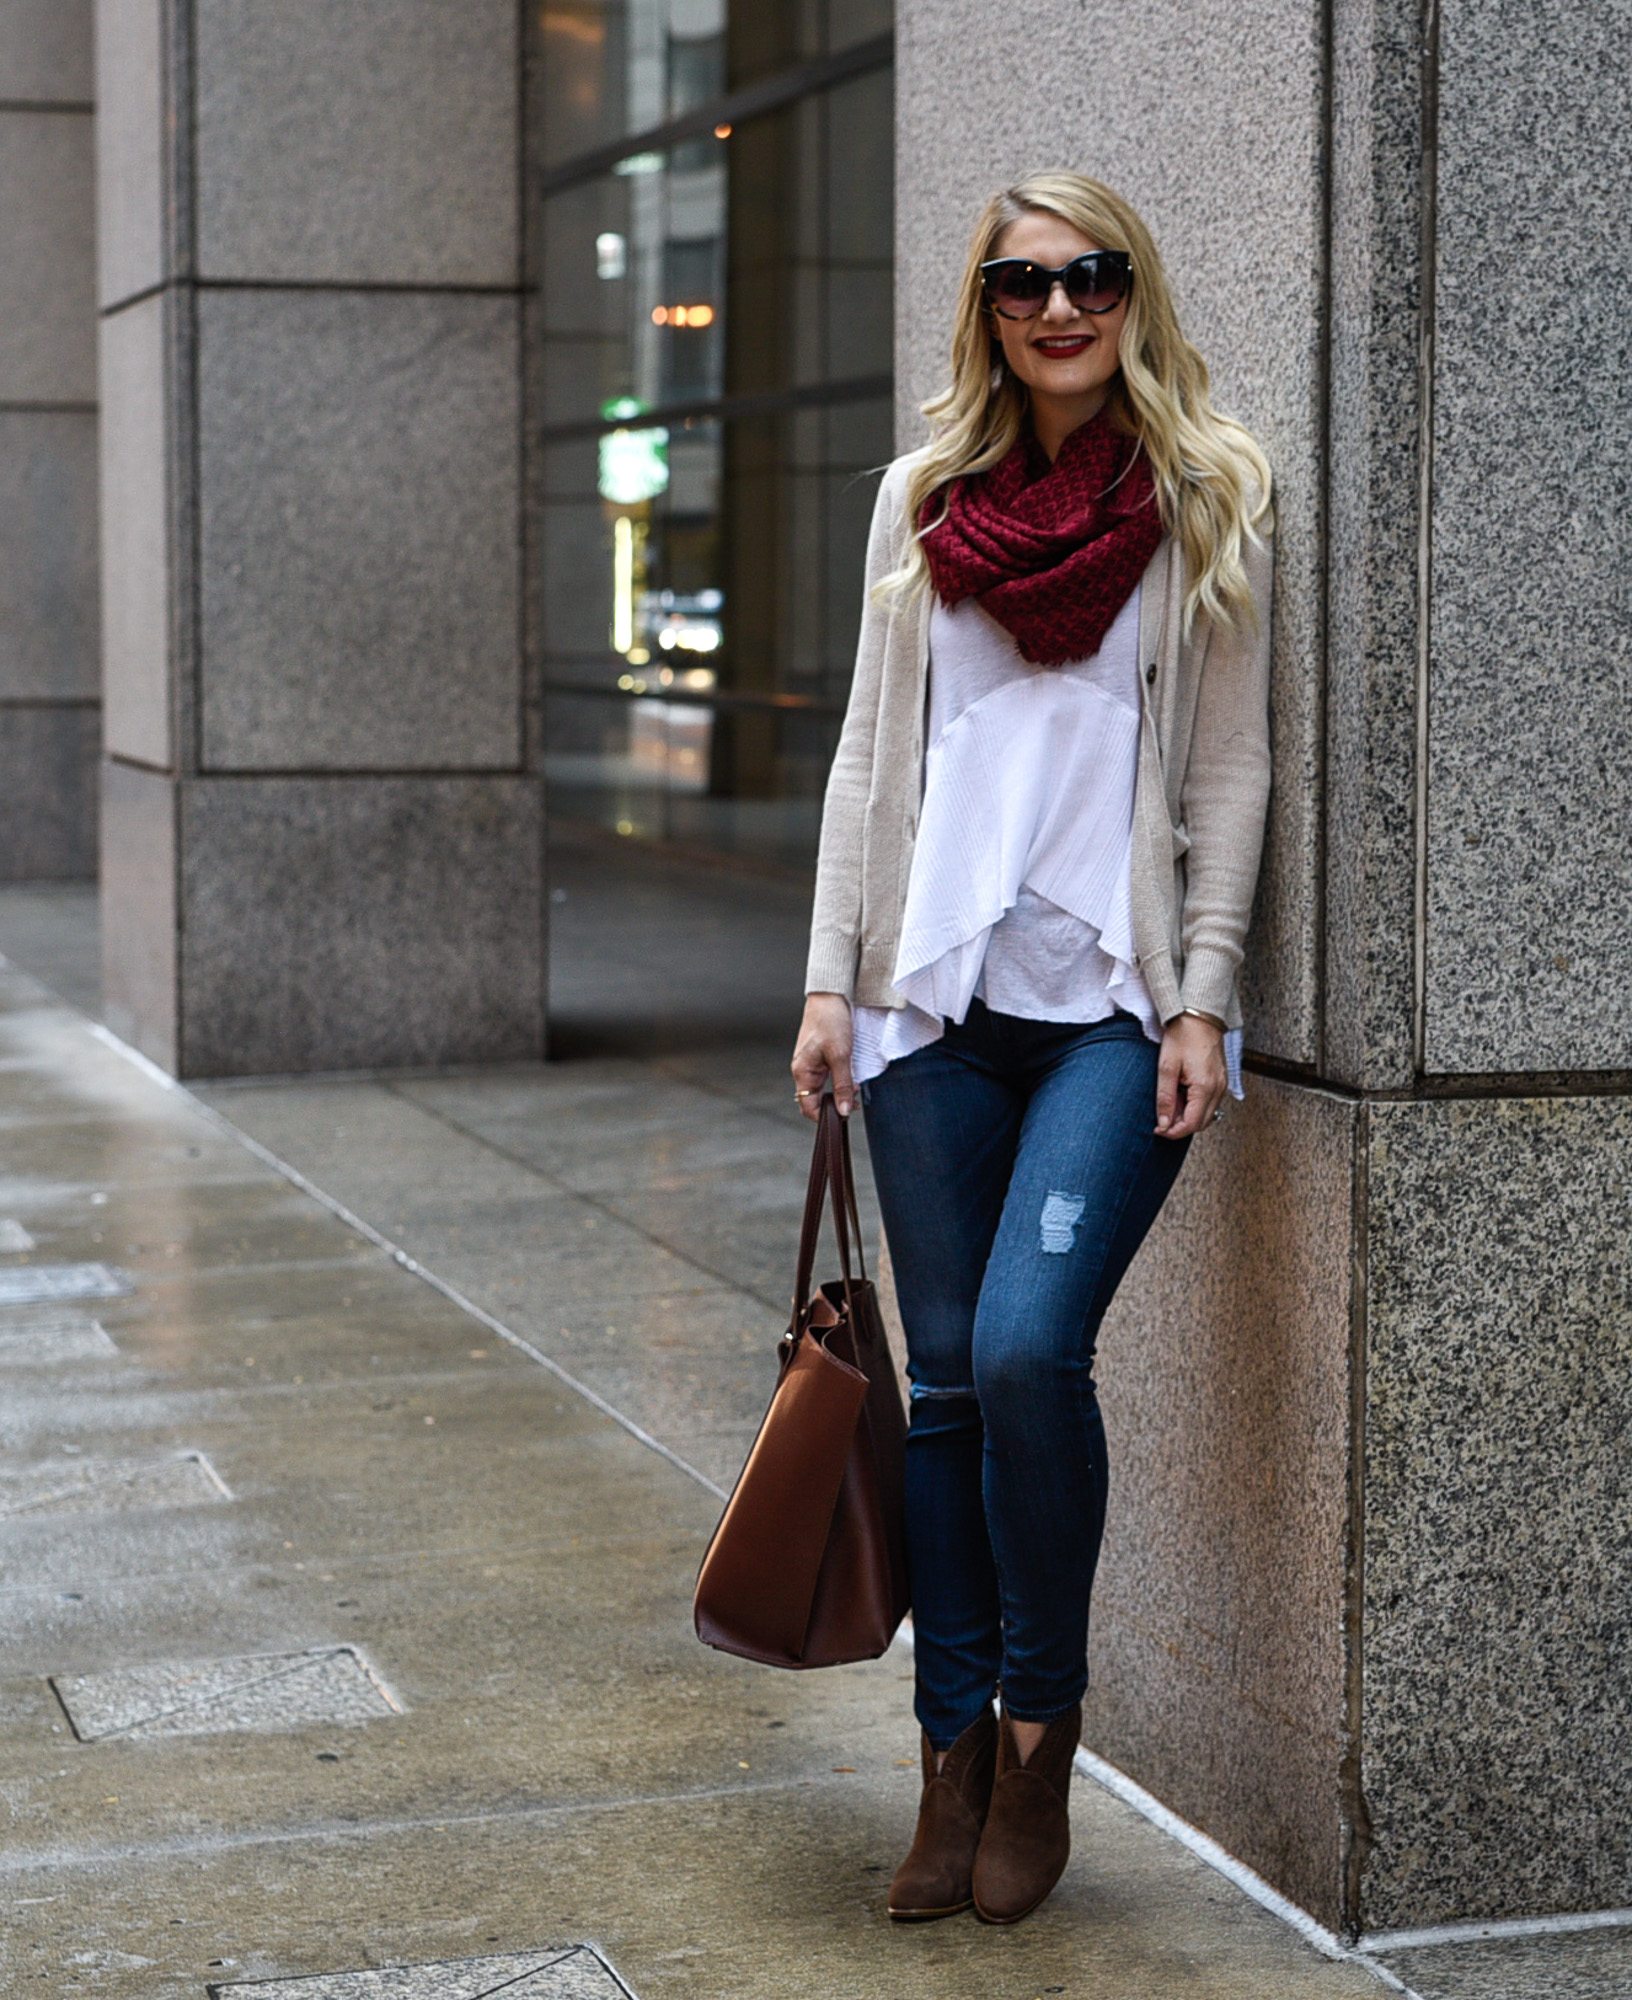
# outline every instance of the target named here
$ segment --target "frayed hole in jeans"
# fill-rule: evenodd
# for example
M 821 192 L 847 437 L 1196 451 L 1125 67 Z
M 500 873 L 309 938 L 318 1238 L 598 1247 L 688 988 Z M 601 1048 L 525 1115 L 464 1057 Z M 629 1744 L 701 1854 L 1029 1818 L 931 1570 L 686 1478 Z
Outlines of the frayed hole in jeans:
M 1040 1217 L 1041 1250 L 1047 1254 L 1065 1254 L 1072 1250 L 1076 1228 L 1085 1211 L 1086 1197 L 1052 1190 L 1047 1196 Z

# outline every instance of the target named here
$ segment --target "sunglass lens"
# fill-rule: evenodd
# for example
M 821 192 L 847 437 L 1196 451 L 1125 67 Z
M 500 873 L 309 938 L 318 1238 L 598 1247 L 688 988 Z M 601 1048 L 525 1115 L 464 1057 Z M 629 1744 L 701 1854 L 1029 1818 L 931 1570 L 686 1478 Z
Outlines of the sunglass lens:
M 1125 294 L 1128 282 L 1126 269 L 1120 262 L 1097 255 L 1087 255 L 1074 261 L 1066 272 L 1066 290 L 1072 304 L 1082 311 L 1093 313 L 1104 312 L 1115 306 Z
M 1035 313 L 1046 300 L 1051 284 L 1051 275 L 1035 265 L 1018 261 L 1001 266 L 989 274 L 988 282 L 990 297 L 998 310 L 1012 317 L 1025 317 Z

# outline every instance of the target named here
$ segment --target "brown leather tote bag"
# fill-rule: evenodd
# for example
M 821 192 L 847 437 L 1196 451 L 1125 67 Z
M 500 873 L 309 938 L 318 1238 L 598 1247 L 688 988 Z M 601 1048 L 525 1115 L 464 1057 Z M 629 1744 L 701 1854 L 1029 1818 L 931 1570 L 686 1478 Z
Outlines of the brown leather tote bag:
M 719 1649 L 773 1666 L 810 1669 L 876 1657 L 887 1648 L 909 1607 L 902 1506 L 906 1425 L 897 1380 L 874 1290 L 864 1271 L 847 1127 L 830 1094 L 822 1099 L 799 1248 L 792 1323 L 779 1345 L 780 1373 L 767 1413 L 703 1560 L 695 1590 L 694 1617 L 698 1638 Z M 830 1200 L 843 1277 L 810 1292 L 824 1188 Z M 859 1276 L 852 1275 L 851 1233 Z

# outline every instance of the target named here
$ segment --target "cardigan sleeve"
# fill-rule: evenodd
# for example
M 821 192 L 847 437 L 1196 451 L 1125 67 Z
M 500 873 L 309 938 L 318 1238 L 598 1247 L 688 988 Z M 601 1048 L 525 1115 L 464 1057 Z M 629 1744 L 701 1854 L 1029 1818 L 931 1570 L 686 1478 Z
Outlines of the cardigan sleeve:
M 903 505 L 906 466 L 899 460 L 886 471 L 876 500 L 868 541 L 863 605 L 855 668 L 847 708 L 825 794 L 819 841 L 812 926 L 805 990 L 853 996 L 861 934 L 863 853 L 888 627 L 894 610 L 874 602 L 873 587 L 904 560 Z
M 1233 996 L 1258 875 L 1271 777 L 1269 735 L 1270 633 L 1273 551 L 1267 530 L 1260 540 L 1249 542 L 1243 556 L 1257 620 L 1211 631 L 1202 669 L 1189 758 L 1181 793 L 1183 822 L 1188 838 L 1182 923 L 1183 967 L 1180 1004 L 1233 1020 Z

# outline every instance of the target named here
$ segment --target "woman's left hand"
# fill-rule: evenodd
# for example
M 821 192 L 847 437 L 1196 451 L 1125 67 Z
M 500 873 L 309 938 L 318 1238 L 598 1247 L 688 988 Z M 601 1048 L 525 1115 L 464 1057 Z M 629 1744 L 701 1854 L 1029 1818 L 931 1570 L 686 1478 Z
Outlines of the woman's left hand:
M 1222 1029 L 1198 1015 L 1180 1014 L 1167 1024 L 1159 1057 L 1156 1135 L 1175 1140 L 1192 1136 L 1215 1118 L 1227 1090 L 1227 1070 L 1224 1056 Z

